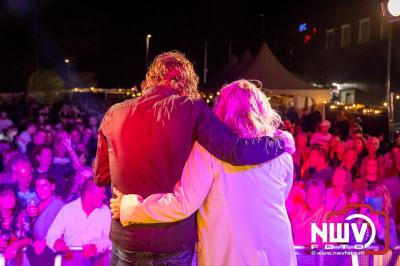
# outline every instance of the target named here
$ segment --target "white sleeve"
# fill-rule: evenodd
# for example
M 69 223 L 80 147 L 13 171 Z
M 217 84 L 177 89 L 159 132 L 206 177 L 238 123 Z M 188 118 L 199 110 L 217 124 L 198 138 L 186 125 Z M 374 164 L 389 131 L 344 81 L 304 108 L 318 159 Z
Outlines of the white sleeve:
M 95 244 L 98 253 L 102 253 L 107 251 L 111 246 L 112 245 L 111 241 L 109 237 L 111 224 L 111 217 L 110 210 L 105 205 L 102 210 L 102 219 L 101 217 L 102 228 L 101 235 L 96 239 L 92 240 L 92 244 Z
M 46 237 L 46 243 L 49 248 L 55 252 L 54 248 L 54 244 L 58 239 L 62 239 L 65 231 L 65 226 L 67 222 L 68 224 L 68 218 L 71 214 L 68 215 L 68 210 L 67 212 L 64 206 L 59 212 L 55 218 L 53 222 L 49 228 Z
M 122 225 L 125 226 L 136 223 L 158 223 L 173 222 L 187 218 L 191 215 L 201 206 L 207 195 L 211 187 L 213 180 L 213 156 L 208 153 L 201 145 L 196 142 L 186 163 L 180 181 L 175 185 L 173 193 L 163 193 L 151 195 L 142 201 L 139 196 L 134 194 L 124 195 L 121 202 L 120 219 Z
M 287 175 L 285 180 L 286 186 L 285 195 L 285 199 L 287 199 L 292 188 L 293 184 L 294 168 L 293 164 L 293 160 L 291 156 L 281 155 L 284 156 L 285 156 L 285 162 L 287 170 Z

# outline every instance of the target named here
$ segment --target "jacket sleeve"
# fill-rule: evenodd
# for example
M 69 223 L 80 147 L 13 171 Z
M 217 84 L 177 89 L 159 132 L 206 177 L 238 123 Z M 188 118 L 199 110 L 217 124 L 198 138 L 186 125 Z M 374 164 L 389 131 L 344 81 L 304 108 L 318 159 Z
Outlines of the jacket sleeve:
M 143 200 L 138 195 L 132 194 L 122 196 L 120 211 L 120 221 L 123 226 L 138 223 L 158 223 L 175 222 L 186 218 L 193 214 L 200 207 L 207 196 L 213 181 L 213 158 L 206 150 L 196 142 L 182 172 L 181 180 L 175 185 L 173 193 L 164 193 L 154 194 L 149 196 Z
M 103 128 L 106 122 L 107 118 L 107 113 L 104 117 L 102 122 L 99 128 L 98 135 L 98 139 L 96 157 L 95 157 L 93 169 L 94 173 L 94 180 L 96 184 L 101 186 L 105 186 L 111 183 L 109 162 L 108 147 L 106 136 L 104 135 Z
M 200 105 L 200 112 L 197 118 L 195 129 L 195 137 L 197 141 L 213 155 L 218 158 L 235 166 L 260 164 L 273 159 L 277 157 L 285 151 L 285 144 L 283 139 L 271 137 L 263 137 L 256 139 L 242 139 L 231 130 L 227 125 L 222 122 L 206 104 L 204 101 L 197 101 L 194 103 Z

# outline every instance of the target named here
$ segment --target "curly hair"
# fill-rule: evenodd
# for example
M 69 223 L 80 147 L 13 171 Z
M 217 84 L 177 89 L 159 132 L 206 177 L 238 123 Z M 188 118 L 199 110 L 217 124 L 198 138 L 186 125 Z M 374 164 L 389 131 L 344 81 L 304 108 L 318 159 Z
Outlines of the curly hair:
M 148 69 L 145 80 L 142 82 L 141 86 L 143 91 L 158 86 L 167 86 L 176 89 L 180 95 L 188 97 L 192 99 L 199 99 L 200 95 L 197 87 L 199 82 L 199 78 L 195 72 L 193 65 L 183 54 L 177 51 L 171 51 L 160 54 L 156 57 Z

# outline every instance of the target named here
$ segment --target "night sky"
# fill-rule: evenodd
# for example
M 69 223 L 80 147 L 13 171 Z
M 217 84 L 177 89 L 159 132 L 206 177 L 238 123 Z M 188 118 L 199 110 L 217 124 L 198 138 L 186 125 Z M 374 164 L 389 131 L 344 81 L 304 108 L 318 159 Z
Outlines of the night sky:
M 146 5 L 147 1 L 133 1 L 119 2 L 115 1 L 41 0 L 2 0 L 0 8 L 0 71 L 0 91 L 22 91 L 26 89 L 28 79 L 32 72 L 39 68 L 51 68 L 64 77 L 68 71 L 63 59 L 70 58 L 72 71 L 81 72 L 94 72 L 98 87 L 129 87 L 140 84 L 145 72 L 145 40 L 147 32 L 152 35 L 150 43 L 150 59 L 162 51 L 177 50 L 184 52 L 195 64 L 197 72 L 202 76 L 204 49 L 204 41 L 208 41 L 208 61 L 209 77 L 228 61 L 228 45 L 231 40 L 233 52 L 239 56 L 248 47 L 254 54 L 264 37 L 267 41 L 278 38 L 282 41 L 282 46 L 271 47 L 279 55 L 281 50 L 286 50 L 289 44 L 284 42 L 302 19 L 304 11 L 315 6 L 311 1 L 277 1 L 268 6 L 252 1 L 242 1 L 241 4 L 193 1 Z

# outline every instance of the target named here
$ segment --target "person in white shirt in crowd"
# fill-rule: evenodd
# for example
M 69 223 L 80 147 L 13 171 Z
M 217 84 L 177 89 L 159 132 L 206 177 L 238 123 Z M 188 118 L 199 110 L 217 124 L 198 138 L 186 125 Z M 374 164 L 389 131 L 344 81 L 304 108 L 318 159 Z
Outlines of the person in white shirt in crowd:
M 285 201 L 293 184 L 293 161 L 289 154 L 285 153 L 270 161 L 259 165 L 243 166 L 233 166 L 214 157 L 196 142 L 187 161 L 180 180 L 174 188 L 174 193 L 154 194 L 142 201 L 138 195 L 123 195 L 114 188 L 114 193 L 119 196 L 111 203 L 114 219 L 120 217 L 121 223 L 126 227 L 130 222 L 139 223 L 155 223 L 172 222 L 187 218 L 198 209 L 197 220 L 199 240 L 198 247 L 198 265 L 222 266 L 227 265 L 284 265 L 288 266 L 297 265 L 290 224 L 285 205 Z M 224 86 L 215 108 L 217 116 L 243 138 L 251 138 L 274 135 L 281 121 L 279 116 L 271 107 L 266 97 L 256 85 L 246 80 L 240 80 Z M 118 206 L 122 199 L 121 208 Z
M 100 260 L 105 260 L 104 256 L 108 256 L 108 251 L 111 247 L 111 243 L 109 236 L 111 221 L 111 215 L 110 210 L 103 202 L 106 198 L 105 187 L 97 187 L 94 183 L 92 179 L 86 179 L 82 186 L 81 193 L 81 197 L 64 206 L 60 211 L 51 225 L 47 233 L 46 240 L 47 246 L 55 252 L 61 252 L 64 256 L 63 265 L 76 265 L 85 261 L 90 264 Z M 72 252 L 70 247 L 83 247 L 83 252 Z
M 2 130 L 7 129 L 13 125 L 13 123 L 8 117 L 8 116 L 7 112 L 3 111 L 0 114 L 0 131 L 4 131 Z
M 329 132 L 330 126 L 331 128 L 331 124 L 328 120 L 324 120 L 320 123 L 319 127 L 319 131 L 313 134 L 312 138 L 311 136 L 310 145 L 312 146 L 317 144 L 328 151 L 329 147 L 329 142 L 332 137 L 332 136 Z

